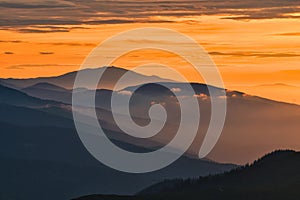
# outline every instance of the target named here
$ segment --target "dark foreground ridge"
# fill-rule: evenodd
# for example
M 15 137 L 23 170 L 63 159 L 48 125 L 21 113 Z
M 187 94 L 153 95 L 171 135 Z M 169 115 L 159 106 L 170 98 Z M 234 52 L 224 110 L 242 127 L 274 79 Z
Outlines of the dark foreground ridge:
M 282 150 L 273 152 L 254 162 L 253 164 L 244 166 L 223 174 L 204 177 L 201 177 L 197 179 L 179 180 L 168 180 L 154 185 L 142 191 L 135 196 L 115 196 L 93 195 L 79 198 L 75 200 L 116 200 L 120 199 L 125 200 L 181 200 L 187 199 L 191 200 L 202 199 L 216 200 L 255 199 L 266 199 L 279 200 L 284 199 L 293 200 L 299 199 L 300 195 L 300 175 L 299 171 L 300 167 L 300 152 L 297 152 L 289 150 Z

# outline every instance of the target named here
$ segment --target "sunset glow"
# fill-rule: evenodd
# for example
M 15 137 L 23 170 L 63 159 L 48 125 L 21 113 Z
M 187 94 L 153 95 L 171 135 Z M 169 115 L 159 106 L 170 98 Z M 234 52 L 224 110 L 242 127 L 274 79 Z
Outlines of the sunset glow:
M 18 199 L 29 200 L 194 200 L 202 199 L 221 200 L 225 199 L 286 200 L 300 200 L 300 0 L 140 0 L 0 0 L 0 178 L 0 200 Z
M 280 94 L 294 93 L 299 95 L 300 79 L 300 21 L 297 17 L 299 13 L 284 13 L 295 18 L 261 19 L 247 19 L 235 20 L 241 15 L 235 14 L 197 15 L 193 14 L 180 17 L 175 17 L 177 11 L 173 11 L 172 14 L 164 15 L 150 14 L 142 20 L 135 22 L 92 25 L 36 25 L 15 29 L 11 28 L 0 30 L 1 39 L 0 44 L 1 53 L 0 58 L 0 72 L 1 78 L 23 78 L 55 76 L 79 69 L 80 65 L 91 50 L 106 39 L 120 32 L 136 28 L 149 27 L 169 28 L 178 31 L 191 37 L 204 47 L 211 56 L 221 72 L 226 87 L 251 93 L 259 96 L 261 88 L 256 87 L 260 85 L 273 85 L 272 90 L 277 92 L 270 92 L 265 97 L 277 100 L 300 104 L 300 97 L 287 95 L 283 99 Z M 128 69 L 147 63 L 159 63 L 183 71 L 189 81 L 200 82 L 199 76 L 195 76 L 190 65 L 174 56 L 167 56 L 163 53 L 153 52 L 134 52 L 117 60 L 113 65 Z M 161 69 L 159 76 L 175 79 Z M 103 13 L 97 13 L 104 15 L 106 19 L 114 19 Z M 118 45 L 112 47 L 112 51 L 118 51 Z M 149 69 L 145 74 L 153 75 Z M 278 87 L 278 85 L 286 85 L 286 87 Z M 158 23 L 154 21 L 163 21 Z

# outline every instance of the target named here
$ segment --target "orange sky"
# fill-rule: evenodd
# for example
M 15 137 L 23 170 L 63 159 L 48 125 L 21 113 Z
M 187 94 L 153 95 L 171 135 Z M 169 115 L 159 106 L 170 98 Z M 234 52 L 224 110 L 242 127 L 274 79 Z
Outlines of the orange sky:
M 67 32 L 31 33 L 25 33 L 12 30 L 0 30 L 0 77 L 5 78 L 23 78 L 59 75 L 71 71 L 77 70 L 90 51 L 105 39 L 120 32 L 140 27 L 153 27 L 170 28 L 187 35 L 199 42 L 210 54 L 220 70 L 226 87 L 230 89 L 235 89 L 277 100 L 300 104 L 300 19 L 276 19 L 242 20 L 222 19 L 225 15 L 216 15 L 212 16 L 179 17 L 177 22 L 105 24 L 99 25 L 79 25 Z M 201 81 L 198 76 L 194 75 L 191 68 L 187 63 L 176 56 L 164 52 L 152 51 L 143 51 L 139 52 L 133 52 L 120 58 L 113 65 L 129 69 L 142 64 L 153 63 L 158 63 L 173 67 L 181 71 L 191 81 Z M 139 72 L 151 75 L 157 75 L 168 78 L 177 79 L 164 70 L 156 66 L 149 67 Z M 161 20 L 167 21 L 174 17 L 157 17 Z M 266 86 L 269 91 L 264 93 Z M 118 50 L 116 45 L 112 50 Z

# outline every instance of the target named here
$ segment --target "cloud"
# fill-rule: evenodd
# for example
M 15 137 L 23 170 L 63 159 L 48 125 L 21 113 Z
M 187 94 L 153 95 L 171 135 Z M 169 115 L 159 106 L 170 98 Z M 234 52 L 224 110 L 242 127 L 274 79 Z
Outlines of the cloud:
M 64 26 L 46 25 L 32 25 L 25 28 L 16 28 L 15 31 L 22 33 L 48 33 L 65 32 L 70 32 L 71 30 L 82 29 L 90 29 L 86 27 L 74 26 L 69 27 Z
M 54 54 L 54 52 L 38 52 L 42 55 L 50 55 Z
M 25 9 L 42 8 L 60 8 L 69 7 L 73 5 L 71 4 L 66 1 L 52 1 L 54 0 L 46 1 L 25 1 L 15 0 L 14 2 L 10 1 L 5 1 L 1 0 L 0 3 L 0 7 L 7 8 L 16 8 L 21 9 L 21 8 Z
M 273 34 L 271 35 L 280 36 L 300 36 L 300 32 L 287 32 L 289 33 L 283 33 Z
M 175 22 L 177 21 L 198 22 L 192 18 L 203 15 L 227 15 L 226 19 L 240 20 L 259 19 L 286 18 L 300 18 L 296 13 L 300 13 L 300 1 L 294 0 L 288 0 L 284 1 L 280 0 L 256 0 L 246 1 L 234 0 L 230 1 L 222 0 L 198 1 L 192 0 L 183 1 L 179 0 L 160 0 L 156 1 L 150 0 L 137 1 L 129 0 L 122 0 L 116 1 L 112 0 L 102 1 L 95 1 L 77 0 L 76 2 L 59 0 L 42 1 L 34 0 L 23 1 L 19 0 L 11 1 L 7 1 L 0 0 L 0 27 L 12 30 L 20 29 L 25 32 L 48 33 L 50 30 L 55 31 L 54 29 L 47 30 L 33 29 L 24 29 L 24 26 L 41 25 L 71 25 L 94 24 L 116 24 L 146 22 Z M 57 32 L 71 31 L 64 29 L 56 29 Z
M 121 90 L 123 91 L 119 91 L 118 94 L 131 96 L 132 94 L 132 92 L 127 90 Z
M 292 69 L 288 70 L 284 70 L 278 71 L 284 73 L 288 74 L 292 73 L 290 74 L 300 74 L 300 69 Z
M 0 43 L 25 43 L 25 41 L 17 40 L 0 40 Z
M 33 16 L 39 19 L 34 19 L 33 17 L 27 16 L 22 17 L 24 18 L 19 19 L 18 17 L 10 16 L 11 15 L 4 16 L 0 12 L 0 17 L 3 17 L 0 22 L 0 26 L 2 30 L 10 30 L 17 31 L 20 29 L 24 29 L 25 32 L 27 30 L 22 27 L 29 27 L 37 25 L 76 25 L 83 24 L 81 23 L 83 22 L 70 19 L 57 19 L 45 18 L 40 19 L 36 16 Z M 1 7 L 0 10 L 1 12 Z
M 248 8 L 246 7 L 240 10 L 236 9 L 236 11 L 230 14 L 236 15 L 234 16 L 224 17 L 223 19 L 243 20 L 258 19 L 264 19 L 285 18 L 298 18 L 298 16 L 289 15 L 292 13 L 300 11 L 299 4 L 299 2 L 290 2 L 291 4 L 290 5 L 286 4 L 283 2 L 274 2 L 266 1 L 266 4 L 257 4 L 257 6 L 261 5 L 261 7 L 255 7 L 251 8 L 251 7 Z M 271 6 L 273 5 L 274 7 Z
M 246 97 L 251 97 L 251 95 L 245 93 L 241 96 Z
M 14 70 L 19 69 L 17 70 L 21 69 L 32 68 L 49 67 L 67 67 L 80 66 L 77 64 L 21 64 L 19 65 L 12 65 L 5 68 L 8 69 Z
M 300 55 L 299 53 L 282 53 L 264 52 L 209 52 L 210 55 L 225 56 L 229 56 L 246 57 L 253 57 L 266 58 L 271 57 L 269 58 L 276 57 L 299 57 Z
M 218 96 L 219 99 L 227 99 L 227 96 Z
M 39 43 L 37 44 L 47 45 L 62 46 L 93 46 L 91 47 L 98 45 L 94 43 L 81 43 L 65 42 L 54 42 L 52 43 Z
M 181 92 L 181 89 L 179 88 L 171 88 L 171 91 L 174 93 Z
M 203 100 L 205 100 L 209 98 L 209 96 L 203 93 L 199 93 L 201 94 L 194 94 L 193 97 L 199 98 Z
M 15 54 L 13 52 L 5 52 L 3 53 L 8 55 Z
M 267 84 L 262 84 L 251 86 L 252 87 L 272 87 L 276 88 L 281 87 L 289 88 L 300 89 L 300 87 L 297 86 L 284 83 L 271 83 Z
M 69 32 L 69 30 L 67 29 L 42 29 L 26 28 L 22 28 L 20 29 L 16 29 L 17 32 L 24 33 L 48 33 L 63 32 Z

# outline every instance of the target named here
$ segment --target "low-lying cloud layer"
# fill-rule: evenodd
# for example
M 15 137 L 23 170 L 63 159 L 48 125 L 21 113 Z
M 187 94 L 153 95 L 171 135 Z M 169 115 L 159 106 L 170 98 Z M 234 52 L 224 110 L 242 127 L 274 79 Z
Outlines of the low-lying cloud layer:
M 178 20 L 178 17 L 187 17 L 203 15 L 228 15 L 223 18 L 238 20 L 259 19 L 284 18 L 299 18 L 300 8 L 300 1 L 296 0 L 263 0 L 265 1 L 257 0 L 246 1 L 234 0 L 230 1 L 220 0 L 212 0 L 208 1 L 192 0 L 185 1 L 181 0 L 145 0 L 141 1 L 123 0 L 119 0 L 115 1 L 111 0 L 104 1 L 94 0 L 47 0 L 49 1 L 30 0 L 26 1 L 22 0 L 0 0 L 0 25 L 1 29 L 13 29 L 24 33 L 65 32 L 71 31 L 67 28 L 43 27 L 30 27 L 38 25 L 75 25 L 86 24 L 114 24 L 144 22 L 172 22 Z M 188 21 L 193 21 L 190 17 Z

